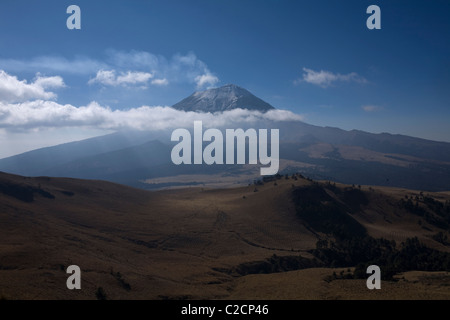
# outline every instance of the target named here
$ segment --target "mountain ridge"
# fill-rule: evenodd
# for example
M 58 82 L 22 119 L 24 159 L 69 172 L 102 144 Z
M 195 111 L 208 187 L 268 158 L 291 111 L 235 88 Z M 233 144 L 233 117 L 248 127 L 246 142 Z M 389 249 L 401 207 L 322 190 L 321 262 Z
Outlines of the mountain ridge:
M 247 129 L 278 128 L 280 133 L 280 174 L 301 172 L 311 178 L 319 180 L 330 180 L 351 184 L 392 186 L 429 191 L 439 191 L 450 190 L 450 143 L 429 140 L 402 135 L 387 133 L 375 134 L 359 130 L 345 130 L 334 127 L 322 127 L 295 120 L 284 121 L 261 119 L 256 122 L 239 122 L 227 123 L 228 127 Z M 211 179 L 221 179 L 228 176 L 227 184 L 232 180 L 247 184 L 258 178 L 253 171 L 258 165 L 249 166 L 237 165 L 174 165 L 171 160 L 170 151 L 174 144 L 171 140 L 171 129 L 156 131 L 121 131 L 107 135 L 30 151 L 0 160 L 0 171 L 27 176 L 41 176 L 66 177 L 105 180 L 145 189 L 151 189 L 181 185 L 207 185 Z M 255 110 L 264 111 L 274 107 L 258 108 L 257 102 L 262 100 L 254 96 L 250 92 L 235 85 L 227 85 L 220 88 L 198 92 L 174 105 L 189 110 L 196 106 L 196 100 L 204 104 L 208 101 L 215 101 L 210 107 L 197 112 L 218 112 L 241 106 L 246 101 L 238 98 L 243 96 L 251 98 Z

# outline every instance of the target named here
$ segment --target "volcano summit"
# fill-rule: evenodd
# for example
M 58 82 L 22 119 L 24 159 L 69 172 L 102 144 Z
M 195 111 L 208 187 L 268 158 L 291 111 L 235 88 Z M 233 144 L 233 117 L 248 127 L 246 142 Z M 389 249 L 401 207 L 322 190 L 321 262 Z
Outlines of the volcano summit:
M 229 84 L 221 87 L 196 92 L 172 106 L 174 108 L 178 110 L 201 112 L 221 112 L 238 108 L 265 112 L 274 108 L 274 107 L 254 95 L 245 89 L 233 84 Z

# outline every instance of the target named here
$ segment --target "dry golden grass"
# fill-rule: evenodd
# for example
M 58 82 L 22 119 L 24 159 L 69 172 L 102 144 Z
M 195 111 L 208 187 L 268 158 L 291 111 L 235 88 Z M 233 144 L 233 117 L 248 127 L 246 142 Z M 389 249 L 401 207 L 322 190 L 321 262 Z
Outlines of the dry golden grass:
M 41 188 L 57 197 L 51 200 L 36 194 L 33 202 L 27 203 L 0 193 L 0 296 L 9 299 L 94 299 L 97 287 L 104 287 L 108 299 L 300 299 L 393 298 L 418 299 L 421 291 L 424 299 L 448 299 L 449 286 L 439 286 L 439 281 L 427 286 L 425 279 L 383 284 L 383 290 L 371 294 L 360 280 L 337 280 L 327 283 L 322 279 L 333 272 L 329 269 L 310 269 L 276 274 L 236 277 L 217 270 L 231 268 L 246 262 L 265 260 L 273 255 L 299 255 L 311 257 L 306 251 L 315 247 L 317 235 L 307 229 L 297 217 L 289 195 L 292 185 L 306 185 L 311 183 L 305 180 L 282 179 L 262 186 L 250 186 L 222 189 L 191 188 L 150 192 L 101 181 L 48 178 L 29 178 L 0 174 L 0 181 Z M 373 192 L 369 206 L 356 218 L 365 225 L 371 235 L 398 240 L 413 235 L 441 250 L 443 246 L 428 237 L 435 231 L 431 225 L 427 231 L 417 224 L 417 218 L 402 212 L 384 212 L 383 208 L 396 197 L 402 196 L 402 190 L 387 190 Z M 82 271 L 82 290 L 71 291 L 66 288 L 66 267 L 72 264 L 79 265 Z M 130 286 L 130 291 L 114 276 L 118 271 Z M 441 198 L 449 199 L 450 194 L 440 193 Z
M 232 188 L 246 186 L 261 178 L 260 169 L 258 166 L 246 164 L 231 172 L 214 174 L 190 174 L 161 177 L 146 179 L 141 181 L 150 185 L 154 185 L 159 189 L 172 189 L 192 187 L 223 188 Z M 279 171 L 289 168 L 295 168 L 300 171 L 304 168 L 308 168 L 315 167 L 315 165 L 292 160 L 280 159 L 279 166 Z M 160 187 L 159 185 L 163 185 L 165 184 L 169 184 L 169 186 Z M 175 185 L 182 183 L 182 186 L 177 186 Z
M 328 277 L 334 272 L 338 274 L 342 271 L 346 272 L 347 269 L 314 268 L 273 274 L 257 275 L 250 275 L 242 277 L 236 281 L 232 294 L 227 298 L 234 299 L 246 299 L 250 296 L 254 299 L 287 300 L 395 300 L 403 299 L 414 300 L 430 300 L 434 299 L 443 300 L 450 300 L 450 272 L 421 272 L 417 271 L 409 272 L 399 275 L 400 281 L 382 281 L 381 289 L 368 290 L 365 279 L 339 279 L 327 281 Z

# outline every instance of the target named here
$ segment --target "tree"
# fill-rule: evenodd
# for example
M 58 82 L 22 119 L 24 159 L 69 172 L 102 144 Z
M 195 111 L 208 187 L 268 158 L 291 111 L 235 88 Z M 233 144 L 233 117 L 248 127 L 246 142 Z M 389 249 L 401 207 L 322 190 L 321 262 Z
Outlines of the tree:
M 106 294 L 103 288 L 102 287 L 98 287 L 96 292 L 95 295 L 96 293 L 96 298 L 99 300 L 106 300 Z

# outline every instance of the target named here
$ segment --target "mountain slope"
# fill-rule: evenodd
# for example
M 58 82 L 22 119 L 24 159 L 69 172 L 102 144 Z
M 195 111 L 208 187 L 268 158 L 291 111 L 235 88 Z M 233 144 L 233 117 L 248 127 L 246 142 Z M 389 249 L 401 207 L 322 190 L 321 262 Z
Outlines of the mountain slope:
M 139 171 L 141 177 L 147 168 L 155 167 L 167 163 L 167 159 L 170 158 L 170 147 L 166 144 L 164 144 L 157 140 L 153 140 L 146 143 L 108 152 L 85 157 L 56 166 L 48 170 L 44 171 L 44 175 L 61 177 L 70 172 L 70 177 L 76 178 L 93 179 L 99 179 L 112 181 L 127 184 L 131 184 L 140 177 L 129 173 Z
M 102 136 L 87 139 L 34 150 L 17 155 L 5 158 L 0 160 L 0 170 L 11 173 L 23 175 L 29 175 L 33 176 L 40 175 L 44 175 L 46 171 L 59 165 L 83 158 L 124 148 L 143 143 L 149 139 L 148 137 L 139 132 L 118 132 Z
M 302 269 L 312 257 L 311 253 L 319 239 L 332 239 L 324 228 L 330 225 L 333 214 L 327 216 L 321 223 L 304 216 L 295 200 L 307 201 L 299 206 L 325 214 L 334 206 L 342 208 L 340 214 L 362 225 L 370 236 L 394 240 L 399 244 L 407 238 L 416 236 L 429 247 L 449 253 L 450 247 L 434 236 L 439 232 L 448 235 L 435 218 L 441 218 L 430 211 L 440 207 L 436 204 L 450 200 L 449 193 L 427 194 L 418 201 L 426 217 L 422 216 L 401 199 L 420 197 L 420 192 L 411 190 L 355 188 L 349 186 L 315 183 L 296 175 L 257 185 L 257 193 L 254 186 L 217 190 L 195 188 L 150 192 L 102 181 L 42 177 L 30 178 L 0 173 L 0 187 L 7 185 L 10 189 L 0 188 L 0 297 L 11 299 L 95 299 L 96 290 L 101 286 L 109 299 L 226 299 L 234 294 L 236 285 L 252 276 L 265 277 L 283 275 L 298 283 L 298 288 L 305 288 L 301 284 L 305 279 L 286 271 Z M 362 280 L 347 280 L 330 292 L 335 282 L 327 283 L 327 288 L 323 288 L 324 271 L 331 276 L 334 269 L 321 269 L 321 273 L 312 277 L 318 282 L 299 295 L 304 298 L 323 290 L 329 293 L 320 298 L 339 299 L 355 281 L 361 281 L 361 287 L 352 293 L 356 297 L 366 297 L 369 293 Z M 73 264 L 80 266 L 82 273 L 82 290 L 67 290 L 65 285 L 68 275 L 65 268 Z M 285 292 L 284 283 L 257 292 L 246 290 L 245 299 L 278 297 L 276 292 Z M 398 298 L 407 298 L 411 291 L 400 285 Z M 289 293 L 290 298 L 299 297 L 298 291 Z M 380 290 L 389 298 L 390 290 Z M 241 286 L 238 291 L 243 298 L 243 294 Z M 26 192 L 30 197 L 22 198 Z
M 193 94 L 172 106 L 174 108 L 178 110 L 202 112 L 222 112 L 238 108 L 252 110 L 256 110 L 264 112 L 275 108 L 271 106 L 271 105 L 255 96 L 245 89 L 232 84 L 229 84 L 221 87 L 193 93 Z
M 300 171 L 312 178 L 320 180 L 330 180 L 352 184 L 383 185 L 432 191 L 450 190 L 450 143 L 433 141 L 401 135 L 395 135 L 386 133 L 374 134 L 357 130 L 346 131 L 338 128 L 317 126 L 298 121 L 274 121 L 259 118 L 258 122 L 227 123 L 225 128 L 217 128 L 223 131 L 228 128 L 280 129 L 280 145 L 281 173 L 290 173 Z M 171 130 L 146 132 L 119 132 L 104 136 L 36 150 L 0 160 L 0 171 L 29 176 L 53 176 L 92 179 L 102 179 L 142 188 L 158 188 L 171 186 L 209 184 L 215 175 L 219 178 L 226 177 L 226 183 L 248 183 L 259 177 L 259 165 L 248 166 L 236 165 L 174 165 L 171 160 L 170 151 L 175 144 L 171 139 Z M 234 85 L 228 85 L 218 88 L 196 93 L 173 106 L 183 110 L 196 110 L 200 112 L 216 112 L 239 107 L 249 107 L 263 112 L 274 108 L 247 91 Z M 229 179 L 238 177 L 234 182 Z M 165 178 L 157 180 L 152 178 Z

